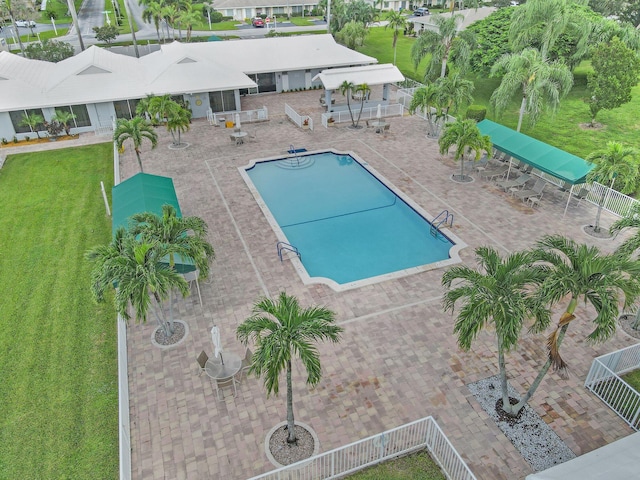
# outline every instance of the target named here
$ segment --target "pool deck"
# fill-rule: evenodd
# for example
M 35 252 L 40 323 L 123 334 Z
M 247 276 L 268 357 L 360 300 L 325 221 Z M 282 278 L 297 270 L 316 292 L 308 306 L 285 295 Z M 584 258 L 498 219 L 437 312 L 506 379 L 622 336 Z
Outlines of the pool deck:
M 311 150 L 329 148 L 354 151 L 433 216 L 446 208 L 455 215 L 454 233 L 470 246 L 461 251 L 462 262 L 475 267 L 474 248 L 490 244 L 504 253 L 528 247 L 543 234 L 561 234 L 611 251 L 621 240 L 596 240 L 582 233 L 581 227 L 595 220 L 596 208 L 587 202 L 573 203 L 564 219 L 562 197 L 546 193 L 537 209 L 528 208 L 473 172 L 474 183 L 456 184 L 449 179 L 460 165 L 439 155 L 436 141 L 426 137 L 426 123 L 417 117 L 390 118 L 391 127 L 385 136 L 370 129 L 352 130 L 345 123 L 325 130 L 320 124 L 319 91 L 242 98 L 243 110 L 268 106 L 270 121 L 242 126 L 250 135 L 242 146 L 230 141 L 229 130 L 196 120 L 182 139 L 191 145 L 183 150 L 169 150 L 170 136 L 161 128 L 159 146 L 152 152 L 146 144 L 141 151 L 145 172 L 173 177 L 183 214 L 201 216 L 210 226 L 209 238 L 217 253 L 209 280 L 201 284 L 204 307 L 200 307 L 197 294 L 178 302 L 178 317 L 190 324 L 189 338 L 177 348 L 160 350 L 150 342 L 155 323 L 131 324 L 128 333 L 133 479 L 245 479 L 272 469 L 263 450 L 266 431 L 286 418 L 285 395 L 267 398 L 261 382 L 254 377 L 242 382 L 234 399 L 228 392 L 224 401 L 217 401 L 214 388 L 205 374 L 199 377 L 195 357 L 202 350 L 213 351 L 209 330 L 214 322 L 221 328 L 224 349 L 241 354 L 244 350 L 235 338 L 234 329 L 249 315 L 252 304 L 261 294 L 275 296 L 282 290 L 298 297 L 303 305 L 322 304 L 335 311 L 345 331 L 339 345 L 319 345 L 324 377 L 315 389 L 306 388 L 303 367 L 294 362 L 294 408 L 296 419 L 311 425 L 318 435 L 323 452 L 426 416 L 433 416 L 479 480 L 522 479 L 532 470 L 482 409 L 464 385 L 497 373 L 496 343 L 491 332 L 482 332 L 469 353 L 458 349 L 453 331 L 454 317 L 442 312 L 441 268 L 340 293 L 321 285 L 304 286 L 289 261 L 280 262 L 276 250 L 277 238 L 236 169 L 252 160 L 286 153 L 290 145 Z M 631 429 L 582 385 L 594 357 L 637 342 L 619 330 L 606 344 L 590 346 L 585 341 L 592 312 L 578 305 L 579 322 L 571 326 L 562 348 L 572 370 L 568 381 L 552 373 L 546 377 L 530 404 L 578 456 L 632 433 Z M 534 378 L 544 356 L 544 338 L 524 333 L 518 350 L 508 355 L 509 380 L 520 392 Z M 313 131 L 296 128 L 284 115 L 284 102 L 313 117 L 316 127 Z M 122 179 L 137 173 L 137 162 L 129 146 L 121 158 Z M 603 214 L 603 225 L 608 226 L 613 218 Z

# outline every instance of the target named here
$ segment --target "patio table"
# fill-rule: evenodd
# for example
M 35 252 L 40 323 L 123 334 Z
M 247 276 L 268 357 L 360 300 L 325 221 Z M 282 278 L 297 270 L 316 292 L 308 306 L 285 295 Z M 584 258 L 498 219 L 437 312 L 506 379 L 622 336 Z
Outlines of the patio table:
M 210 377 L 214 379 L 220 379 L 233 377 L 239 372 L 242 364 L 242 359 L 237 354 L 225 352 L 221 354 L 225 364 L 221 363 L 220 358 L 213 357 L 208 360 L 205 366 L 205 373 Z
M 236 145 L 239 145 L 244 143 L 244 139 L 248 134 L 247 132 L 241 131 L 237 131 L 239 132 L 234 132 L 230 134 L 230 137 L 233 142 L 234 140 Z

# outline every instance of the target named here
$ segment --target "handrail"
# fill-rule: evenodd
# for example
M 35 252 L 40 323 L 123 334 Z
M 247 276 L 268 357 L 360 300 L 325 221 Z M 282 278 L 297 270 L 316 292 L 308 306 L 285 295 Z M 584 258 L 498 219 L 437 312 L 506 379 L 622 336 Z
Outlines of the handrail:
M 435 237 L 440 230 L 440 226 L 444 224 L 446 226 L 447 224 L 452 228 L 454 217 L 452 213 L 449 213 L 447 209 L 444 209 L 441 213 L 437 215 L 431 223 L 431 227 L 430 232 Z M 444 218 L 442 219 L 436 224 L 436 221 L 444 214 Z M 449 220 L 450 218 L 450 223 L 447 223 Z
M 297 247 L 294 246 L 288 243 L 282 241 L 278 241 L 276 245 L 277 249 L 277 252 L 281 262 L 283 261 L 282 251 L 285 250 L 290 251 L 294 253 L 301 259 L 301 255 Z

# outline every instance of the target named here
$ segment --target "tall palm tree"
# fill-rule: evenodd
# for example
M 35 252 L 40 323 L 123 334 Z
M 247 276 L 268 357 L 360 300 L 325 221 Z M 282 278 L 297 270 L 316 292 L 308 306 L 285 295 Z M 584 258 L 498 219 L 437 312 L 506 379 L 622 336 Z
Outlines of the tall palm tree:
M 631 228 L 635 230 L 634 234 L 623 242 L 617 249 L 616 252 L 622 255 L 630 255 L 639 250 L 640 250 L 640 203 L 635 203 L 630 209 L 626 216 L 614 222 L 610 228 L 610 233 L 614 235 L 627 228 Z M 632 329 L 636 330 L 640 329 L 640 308 L 637 308 L 636 317 L 632 325 Z
M 187 42 L 190 42 L 193 28 L 193 26 L 199 24 L 202 17 L 201 13 L 194 10 L 190 3 L 185 11 L 181 12 L 179 19 L 180 24 L 185 26 L 187 30 L 186 39 Z
M 445 117 L 449 115 L 450 111 L 457 113 L 464 106 L 472 103 L 473 99 L 472 94 L 475 88 L 474 83 L 470 80 L 465 79 L 458 71 L 445 77 L 438 78 L 435 83 L 438 91 L 439 101 L 443 106 Z
M 640 294 L 640 285 L 638 278 L 640 271 L 640 262 L 631 259 L 627 256 L 616 254 L 607 255 L 600 252 L 598 248 L 576 243 L 575 241 L 558 235 L 543 237 L 537 244 L 533 254 L 535 259 L 549 266 L 545 280 L 541 285 L 538 294 L 543 302 L 552 306 L 568 298 L 569 302 L 556 327 L 547 339 L 547 360 L 523 397 L 513 408 L 514 415 L 518 413 L 535 392 L 546 374 L 551 367 L 563 373 L 567 366 L 560 354 L 560 347 L 569 326 L 576 317 L 575 311 L 580 299 L 591 305 L 596 311 L 593 331 L 588 335 L 587 340 L 595 343 L 605 341 L 615 333 L 620 303 L 625 308 L 633 304 Z
M 86 253 L 85 257 L 94 264 L 91 275 L 91 289 L 96 301 L 103 301 L 107 290 L 116 286 L 114 301 L 116 310 L 125 320 L 130 318 L 128 308 L 132 307 L 136 320 L 145 322 L 150 311 L 152 312 L 167 338 L 174 333 L 172 325 L 166 318 L 162 306 L 163 302 L 167 300 L 171 291 L 176 289 L 185 297 L 189 292 L 188 284 L 181 275 L 174 271 L 162 260 L 174 250 L 157 243 L 142 241 L 121 226 L 117 231 L 111 244 L 95 247 Z
M 15 22 L 14 12 L 13 5 L 11 0 L 4 0 L 6 7 L 7 12 L 14 30 L 14 32 L 19 32 L 18 28 Z M 19 33 L 16 34 L 19 46 L 21 52 L 23 57 L 25 56 L 25 51 L 24 46 L 21 40 Z
M 340 85 L 339 89 L 340 93 L 346 97 L 348 110 L 349 111 L 353 127 L 356 127 L 353 114 L 350 103 L 351 94 L 356 89 L 355 85 L 351 82 L 346 80 Z
M 150 140 L 153 150 L 157 145 L 158 137 L 152 125 L 146 119 L 136 116 L 130 120 L 126 119 L 118 119 L 113 138 L 118 148 L 121 148 L 125 141 L 130 140 L 132 141 L 141 172 L 143 172 L 143 167 L 140 155 L 140 149 L 144 139 Z
M 447 124 L 442 135 L 438 141 L 440 149 L 440 154 L 446 154 L 451 146 L 456 145 L 456 151 L 454 157 L 456 161 L 460 160 L 461 168 L 460 180 L 463 181 L 468 178 L 464 173 L 465 153 L 475 152 L 474 161 L 479 160 L 483 150 L 488 156 L 492 149 L 492 142 L 488 135 L 482 135 L 474 119 L 466 119 L 462 120 L 458 119 L 456 122 Z
M 162 10 L 162 14 L 163 18 L 167 21 L 167 31 L 171 24 L 172 32 L 172 36 L 175 40 L 175 24 L 179 16 L 179 11 L 178 7 L 174 4 L 168 4 L 163 6 Z
M 292 358 L 299 357 L 307 372 L 307 384 L 312 387 L 318 384 L 322 375 L 319 355 L 314 342 L 328 340 L 334 343 L 338 342 L 343 329 L 335 324 L 335 313 L 326 308 L 315 306 L 302 309 L 296 297 L 281 292 L 276 301 L 265 297 L 259 299 L 253 306 L 253 314 L 237 327 L 237 339 L 246 345 L 250 339 L 256 344 L 256 350 L 253 355 L 249 373 L 263 377 L 267 395 L 279 393 L 280 373 L 286 371 L 288 443 L 296 442 L 293 406 L 292 371 Z
M 431 55 L 424 77 L 426 81 L 446 76 L 448 61 L 455 57 L 460 70 L 465 71 L 471 51 L 475 42 L 473 33 L 469 31 L 458 32 L 458 25 L 463 21 L 464 16 L 460 14 L 450 15 L 434 15 L 433 22 L 439 31 L 427 29 L 422 32 L 413 45 L 411 51 L 411 56 L 415 69 L 427 55 Z
M 561 99 L 569 92 L 573 84 L 573 76 L 568 68 L 564 63 L 555 61 L 551 62 L 546 60 L 537 49 L 528 48 L 519 53 L 509 53 L 502 56 L 492 67 L 490 77 L 503 75 L 500 85 L 493 93 L 490 100 L 499 116 L 505 111 L 511 102 L 512 97 L 520 91 L 522 96 L 517 131 L 520 131 L 525 113 L 529 116 L 530 124 L 534 126 L 542 111 L 543 105 L 547 104 L 554 113 L 557 108 Z
M 489 247 L 480 247 L 475 250 L 476 258 L 480 268 L 476 270 L 465 266 L 455 266 L 444 273 L 441 284 L 447 289 L 444 295 L 444 309 L 453 313 L 457 304 L 462 303 L 457 315 L 454 331 L 458 339 L 458 345 L 467 352 L 480 332 L 490 324 L 494 326 L 498 347 L 498 364 L 504 411 L 511 414 L 511 406 L 508 393 L 505 354 L 515 348 L 526 319 L 534 319 L 529 331 L 536 333 L 543 331 L 550 324 L 550 313 L 532 292 L 541 284 L 545 277 L 545 268 L 539 265 L 535 265 L 529 252 L 516 252 L 503 259 L 495 249 Z
M 439 89 L 436 83 L 433 83 L 416 89 L 413 94 L 409 108 L 410 113 L 413 114 L 419 110 L 423 111 L 426 117 L 428 128 L 428 136 L 433 137 L 438 137 L 440 126 L 438 122 L 443 116 L 443 111 Z
M 405 28 L 407 20 L 405 16 L 400 12 L 392 10 L 387 13 L 387 24 L 385 28 L 393 28 L 393 41 L 392 46 L 394 53 L 393 65 L 396 64 L 397 42 L 399 35 L 399 31 Z
M 617 186 L 621 192 L 626 194 L 635 192 L 640 183 L 640 159 L 638 156 L 638 152 L 635 148 L 624 145 L 618 142 L 610 141 L 607 145 L 606 149 L 594 152 L 587 156 L 587 160 L 595 164 L 595 168 L 592 169 L 587 176 L 587 181 L 597 181 L 603 184 L 610 184 L 611 187 Z M 594 229 L 595 233 L 600 231 L 600 219 L 606 196 L 606 189 L 602 189 L 602 193 L 599 201 Z
M 365 102 L 368 98 L 370 94 L 371 89 L 367 83 L 364 83 L 357 86 L 355 90 L 360 96 L 360 107 L 358 115 L 355 126 L 357 127 L 359 123 Z
M 163 18 L 163 3 L 156 1 L 151 1 L 146 4 L 143 12 L 142 17 L 145 22 L 149 23 L 153 22 L 157 32 L 158 42 L 161 43 L 162 41 L 160 35 L 160 23 Z M 163 35 L 164 38 L 164 32 Z
M 24 114 L 19 124 L 19 125 L 24 126 L 28 126 L 31 130 L 37 134 L 38 139 L 40 139 L 39 131 L 38 127 L 44 123 L 44 119 L 42 115 L 34 113 L 28 113 Z

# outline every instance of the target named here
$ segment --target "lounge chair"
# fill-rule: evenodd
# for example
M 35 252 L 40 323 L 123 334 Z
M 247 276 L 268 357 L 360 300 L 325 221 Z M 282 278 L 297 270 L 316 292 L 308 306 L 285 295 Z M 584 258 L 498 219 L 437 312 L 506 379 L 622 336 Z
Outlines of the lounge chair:
M 506 180 L 498 182 L 497 181 L 497 185 L 505 191 L 509 191 L 509 189 L 523 186 L 523 185 L 532 178 L 529 174 L 522 174 L 514 180 Z
M 494 179 L 503 177 L 508 172 L 509 168 L 508 166 L 504 166 L 496 168 L 486 169 L 481 174 L 481 176 L 489 180 L 494 180 Z
M 539 178 L 531 189 L 525 189 L 512 192 L 512 195 L 517 198 L 522 199 L 523 203 L 531 197 L 536 197 L 541 198 L 543 191 L 547 184 L 546 180 Z

